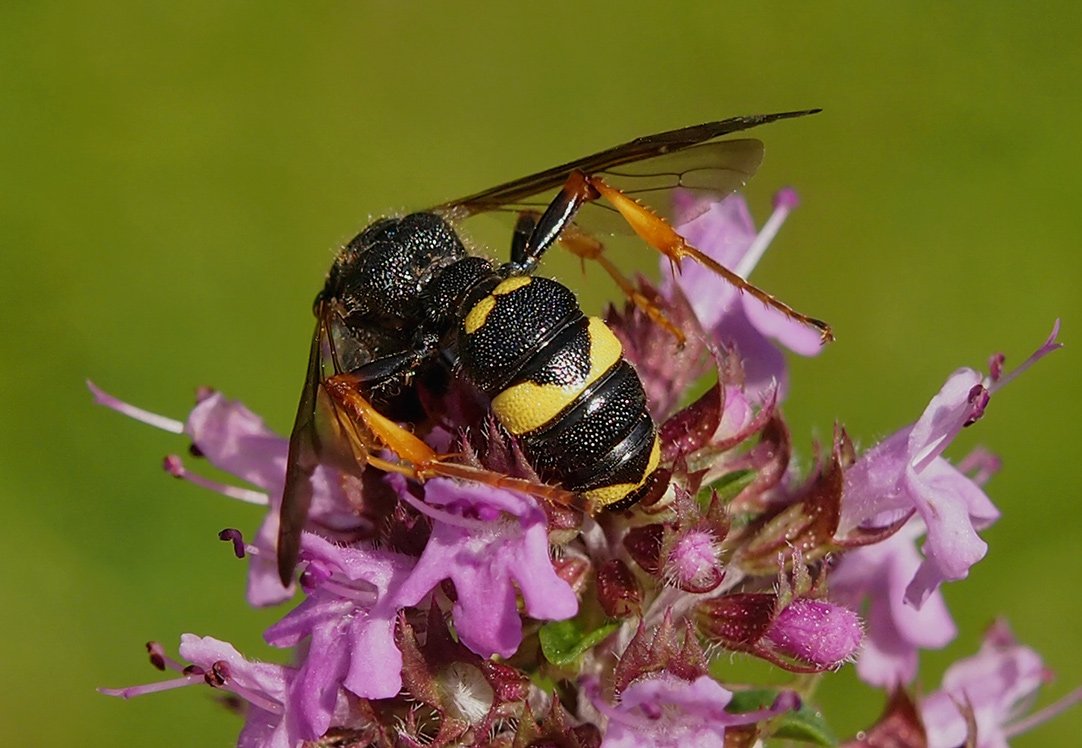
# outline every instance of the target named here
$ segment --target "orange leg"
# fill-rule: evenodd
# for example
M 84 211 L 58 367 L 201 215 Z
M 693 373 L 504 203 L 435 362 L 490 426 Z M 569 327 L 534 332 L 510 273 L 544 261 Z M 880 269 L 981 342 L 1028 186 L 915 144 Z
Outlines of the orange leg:
M 400 473 L 420 482 L 438 476 L 471 480 L 495 487 L 529 494 L 555 504 L 583 509 L 584 505 L 579 495 L 558 487 L 517 478 L 481 468 L 447 461 L 448 455 L 440 455 L 411 432 L 379 413 L 359 392 L 357 377 L 347 373 L 336 375 L 325 380 L 324 386 L 332 399 L 351 419 L 363 424 L 375 442 L 396 454 L 403 462 L 388 461 L 370 454 L 366 455 L 367 463 L 381 470 Z
M 574 179 L 585 179 L 592 191 L 604 198 L 620 213 L 637 235 L 649 245 L 666 256 L 677 268 L 682 259 L 689 258 L 708 268 L 742 291 L 746 292 L 764 304 L 780 311 L 788 317 L 818 330 L 822 341 L 828 342 L 834 339 L 831 329 L 827 323 L 798 312 L 776 298 L 755 286 L 689 244 L 672 227 L 667 221 L 643 204 L 606 183 L 600 177 L 580 175 L 569 178 L 569 184 Z

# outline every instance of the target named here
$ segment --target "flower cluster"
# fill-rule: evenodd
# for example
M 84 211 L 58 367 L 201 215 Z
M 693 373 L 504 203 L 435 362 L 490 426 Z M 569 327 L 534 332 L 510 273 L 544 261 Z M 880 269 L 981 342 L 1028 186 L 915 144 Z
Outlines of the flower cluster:
M 229 692 L 244 707 L 240 746 L 679 746 L 740 746 L 775 737 L 838 745 L 808 699 L 813 678 L 794 676 L 786 689 L 733 683 L 727 672 L 731 652 L 759 658 L 791 673 L 825 673 L 853 662 L 861 679 L 892 694 L 883 717 L 849 745 L 995 746 L 1082 698 L 1078 691 L 1046 711 L 1029 715 L 1030 698 L 1048 675 L 1037 653 L 1015 642 L 1002 623 L 992 628 L 980 653 L 948 670 L 941 689 L 915 701 L 909 692 L 921 649 L 944 647 L 956 632 L 939 587 L 964 577 L 988 550 L 979 533 L 999 516 L 982 487 L 999 462 L 981 450 L 951 464 L 943 453 L 961 429 L 979 420 L 1002 385 L 1058 346 L 1055 330 L 1030 358 L 1010 374 L 995 356 L 987 376 L 966 368 L 952 373 L 916 421 L 859 455 L 840 426 L 807 475 L 793 468 L 791 439 L 778 405 L 791 390 L 782 350 L 814 356 L 819 334 L 726 284 L 705 268 L 689 265 L 673 276 L 665 265 L 659 289 L 640 279 L 638 293 L 658 307 L 687 342 L 677 350 L 669 331 L 636 305 L 610 311 L 607 320 L 643 382 L 658 430 L 666 487 L 631 511 L 586 515 L 495 486 L 445 478 L 418 482 L 373 469 L 357 474 L 317 467 L 296 582 L 284 587 L 275 568 L 275 549 L 288 443 L 242 405 L 205 390 L 183 424 L 129 405 L 90 385 L 97 402 L 151 425 L 187 436 L 191 454 L 239 478 L 247 487 L 220 484 L 191 471 L 173 454 L 164 461 L 169 474 L 264 508 L 263 523 L 248 536 L 230 527 L 219 535 L 248 566 L 247 600 L 258 607 L 301 600 L 264 634 L 269 645 L 289 650 L 289 665 L 255 662 L 221 640 L 184 633 L 176 662 L 156 642 L 147 646 L 154 666 L 178 672 L 176 679 L 102 692 L 125 698 L 198 683 Z M 765 226 L 757 231 L 742 197 L 703 201 L 680 195 L 678 230 L 691 243 L 745 278 L 797 203 L 795 192 L 783 189 Z M 455 398 L 478 397 L 464 385 L 428 402 L 432 422 L 412 424 L 434 447 L 487 470 L 535 479 L 513 438 Z M 688 388 L 709 375 L 712 386 L 688 403 Z

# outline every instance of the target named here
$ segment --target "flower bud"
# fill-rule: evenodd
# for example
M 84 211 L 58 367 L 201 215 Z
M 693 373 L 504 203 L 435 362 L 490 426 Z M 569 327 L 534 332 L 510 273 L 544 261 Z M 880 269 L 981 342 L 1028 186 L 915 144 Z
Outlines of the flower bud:
M 703 530 L 691 530 L 676 538 L 670 548 L 666 558 L 664 574 L 667 581 L 682 590 L 693 593 L 704 593 L 713 590 L 721 583 L 725 573 L 720 560 L 720 544 L 711 532 Z
M 821 600 L 797 599 L 779 613 L 764 636 L 779 653 L 823 669 L 837 667 L 854 657 L 861 644 L 864 635 L 861 622 L 857 614 L 847 608 Z
M 631 557 L 643 570 L 652 575 L 657 575 L 660 570 L 660 555 L 662 542 L 664 534 L 664 526 L 658 523 L 631 528 L 623 539 L 623 545 Z
M 699 629 L 708 639 L 734 651 L 752 651 L 770 627 L 773 620 L 777 597 L 774 593 L 739 593 L 711 599 L 703 602 L 697 608 L 697 621 Z
M 639 614 L 642 600 L 642 589 L 637 579 L 625 563 L 619 559 L 613 559 L 602 565 L 597 574 L 597 595 L 602 608 L 607 616 L 614 618 L 623 618 Z

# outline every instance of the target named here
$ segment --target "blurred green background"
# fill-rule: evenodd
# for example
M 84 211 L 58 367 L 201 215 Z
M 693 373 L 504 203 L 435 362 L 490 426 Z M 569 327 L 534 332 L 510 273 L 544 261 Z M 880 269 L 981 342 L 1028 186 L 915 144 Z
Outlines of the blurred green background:
M 1043 700 L 1082 682 L 1078 484 L 1080 223 L 1082 23 L 1075 4 L 787 4 L 723 9 L 720 4 L 544 4 L 525 14 L 494 3 L 87 3 L 4 3 L 0 10 L 2 313 L 0 494 L 6 526 L 1 555 L 7 573 L 0 639 L 5 684 L 0 710 L 0 740 L 9 745 L 225 745 L 241 726 L 200 688 L 123 702 L 96 695 L 94 687 L 155 681 L 141 645 L 154 637 L 174 651 L 180 632 L 211 633 L 258 657 L 276 657 L 259 636 L 275 613 L 249 611 L 241 602 L 244 568 L 214 536 L 226 525 L 253 530 L 259 513 L 163 475 L 159 459 L 184 443 L 92 405 L 83 379 L 158 412 L 183 418 L 196 385 L 211 384 L 246 402 L 280 431 L 289 427 L 303 373 L 312 300 L 336 246 L 381 212 L 425 206 L 654 131 L 737 114 L 821 106 L 823 115 L 762 129 L 768 159 L 748 193 L 761 222 L 775 188 L 794 184 L 804 198 L 755 277 L 791 304 L 832 322 L 839 340 L 817 359 L 795 361 L 787 414 L 805 459 L 813 437 L 828 438 L 836 418 L 865 446 L 914 419 L 954 367 L 980 366 L 998 349 L 1020 363 L 1062 316 L 1067 347 L 996 396 L 985 418 L 949 454 L 958 457 L 978 442 L 1001 454 L 1006 468 L 987 488 L 1005 516 L 986 533 L 991 555 L 946 594 L 962 633 L 948 651 L 924 656 L 923 688 L 934 689 L 947 662 L 975 651 L 981 629 L 1002 614 L 1060 676 Z M 882 695 L 861 689 L 849 669 L 823 687 L 828 716 L 839 733 L 848 735 L 877 716 Z M 616 296 L 609 282 L 560 256 L 546 268 L 583 292 L 589 310 Z M 1076 745 L 1082 712 L 1076 711 L 1017 741 L 1022 746 Z

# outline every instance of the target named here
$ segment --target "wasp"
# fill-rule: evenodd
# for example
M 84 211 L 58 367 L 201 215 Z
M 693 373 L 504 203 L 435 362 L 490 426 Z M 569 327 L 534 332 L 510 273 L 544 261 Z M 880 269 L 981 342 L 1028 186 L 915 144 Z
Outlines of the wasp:
M 314 303 L 315 324 L 306 377 L 290 439 L 278 540 L 278 565 L 283 584 L 288 584 L 299 553 L 300 535 L 312 498 L 312 474 L 319 464 L 332 464 L 355 472 L 367 466 L 404 473 L 420 481 L 433 476 L 457 477 L 522 490 L 555 502 L 597 510 L 630 508 L 652 489 L 659 473 L 660 450 L 656 426 L 647 410 L 643 387 L 633 367 L 623 358 L 620 341 L 600 318 L 584 315 L 573 292 L 557 281 L 533 274 L 546 251 L 558 243 L 585 259 L 597 260 L 637 305 L 680 338 L 659 307 L 639 293 L 603 254 L 604 246 L 591 231 L 590 213 L 619 221 L 676 265 L 686 258 L 705 265 L 748 294 L 819 330 L 824 341 L 831 339 L 830 327 L 785 305 L 686 243 L 666 219 L 664 206 L 653 209 L 639 199 L 681 188 L 727 193 L 739 188 L 757 170 L 764 151 L 760 140 L 721 138 L 769 122 L 816 113 L 809 110 L 731 118 L 654 134 L 418 213 L 376 220 L 340 250 Z M 398 421 L 411 422 L 409 400 L 416 383 L 450 369 L 488 397 L 492 416 L 518 443 L 543 483 L 532 482 L 461 463 L 437 453 Z M 470 253 L 455 227 L 463 219 L 489 211 L 515 217 L 508 262 L 499 263 Z M 390 450 L 398 460 L 380 458 L 378 450 Z

